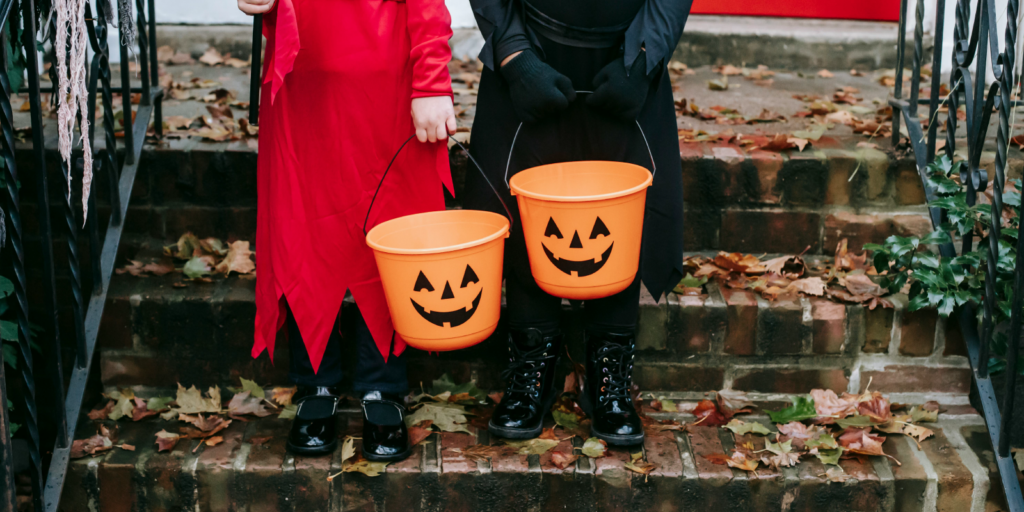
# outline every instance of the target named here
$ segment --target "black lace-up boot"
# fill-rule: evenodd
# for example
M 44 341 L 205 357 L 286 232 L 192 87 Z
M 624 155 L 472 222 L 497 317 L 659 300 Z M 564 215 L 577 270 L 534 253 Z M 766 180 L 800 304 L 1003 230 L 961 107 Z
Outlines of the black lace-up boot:
M 632 375 L 635 340 L 635 333 L 615 333 L 587 332 L 587 343 L 586 393 L 591 410 L 592 432 L 595 436 L 611 445 L 626 446 L 643 443 L 644 438 L 642 423 L 636 410 L 631 395 Z
M 408 431 L 404 421 L 406 410 L 402 399 L 399 395 L 372 391 L 364 394 L 361 399 L 361 403 L 364 414 L 363 423 L 363 430 L 362 451 L 365 458 L 372 461 L 396 461 L 405 459 L 411 452 Z
M 544 336 L 540 330 L 533 328 L 520 331 L 511 331 L 509 337 L 510 362 L 502 375 L 507 384 L 502 400 L 495 410 L 489 423 L 489 432 L 501 438 L 524 439 L 537 437 L 542 431 L 543 419 L 557 395 L 553 391 L 553 383 L 557 363 L 562 344 L 562 333 L 551 336 Z
M 336 422 L 335 415 L 340 398 L 339 391 L 336 387 L 315 386 L 299 386 L 293 400 L 297 407 L 296 415 L 293 421 L 286 444 L 287 449 L 292 453 L 304 455 L 318 455 L 332 452 L 337 445 Z

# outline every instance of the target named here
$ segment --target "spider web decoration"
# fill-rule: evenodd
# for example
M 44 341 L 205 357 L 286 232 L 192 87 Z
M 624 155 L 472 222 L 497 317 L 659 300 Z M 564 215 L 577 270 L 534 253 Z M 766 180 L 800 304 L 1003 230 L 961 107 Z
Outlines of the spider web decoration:
M 72 153 L 75 121 L 78 121 L 81 138 L 84 164 L 82 182 L 83 222 L 88 214 L 88 201 L 93 175 L 93 165 L 90 141 L 87 135 L 89 127 L 87 103 L 88 91 L 85 77 L 86 73 L 86 58 L 87 38 L 85 20 L 85 12 L 86 0 L 54 0 L 56 15 L 55 51 L 57 65 L 58 89 L 58 147 L 68 170 L 66 177 L 68 189 L 67 200 L 71 202 L 72 178 Z

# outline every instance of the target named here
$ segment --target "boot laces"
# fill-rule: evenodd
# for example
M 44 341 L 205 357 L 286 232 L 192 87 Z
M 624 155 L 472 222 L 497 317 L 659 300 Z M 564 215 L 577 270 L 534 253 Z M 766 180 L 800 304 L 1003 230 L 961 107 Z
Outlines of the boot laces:
M 514 343 L 510 343 L 510 362 L 507 368 L 501 374 L 502 379 L 507 381 L 506 395 L 523 394 L 531 396 L 535 398 L 539 396 L 541 391 L 541 379 L 548 363 L 556 357 L 548 352 L 552 348 L 552 343 L 545 343 L 531 349 L 524 349 L 519 347 Z
M 598 348 L 597 353 L 602 375 L 600 376 L 601 382 L 599 401 L 603 403 L 615 400 L 631 401 L 631 389 L 634 352 L 634 344 L 624 345 L 613 343 L 607 343 Z

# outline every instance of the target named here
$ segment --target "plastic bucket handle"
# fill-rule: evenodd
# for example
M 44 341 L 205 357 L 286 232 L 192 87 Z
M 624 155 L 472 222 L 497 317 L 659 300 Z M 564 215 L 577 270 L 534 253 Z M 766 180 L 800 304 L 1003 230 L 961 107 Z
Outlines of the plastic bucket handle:
M 493 192 L 505 210 L 509 221 L 509 227 L 510 231 L 514 222 L 510 210 L 479 164 L 466 148 L 457 140 L 450 138 L 467 156 L 474 165 Z M 394 162 L 402 150 L 416 135 L 412 134 L 403 142 L 389 163 L 376 189 L 368 209 L 364 223 L 363 230 L 365 236 L 367 232 L 366 226 L 376 198 L 387 175 Z
M 506 164 L 506 168 L 504 176 L 504 181 L 510 190 L 508 171 L 509 172 L 511 159 L 518 136 L 524 123 L 520 122 L 513 138 Z M 656 166 L 651 149 L 645 134 L 638 120 L 634 120 L 635 123 L 644 142 L 651 162 L 652 177 L 656 175 Z M 593 91 L 577 90 L 576 94 L 593 94 Z M 508 211 L 507 206 L 505 211 Z

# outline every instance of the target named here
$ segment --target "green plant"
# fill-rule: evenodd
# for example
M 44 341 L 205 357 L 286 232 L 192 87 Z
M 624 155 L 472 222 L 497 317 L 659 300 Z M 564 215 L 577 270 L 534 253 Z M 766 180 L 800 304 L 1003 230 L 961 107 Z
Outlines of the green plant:
M 996 328 L 991 347 L 990 369 L 997 372 L 1004 369 L 1007 338 L 1001 327 L 1010 319 L 1014 272 L 1017 252 L 1015 247 L 1019 222 L 1018 213 L 1021 202 L 1021 180 L 1011 181 L 1015 189 L 1003 193 L 1004 212 L 999 212 L 1002 228 L 992 233 L 992 204 L 985 203 L 969 204 L 960 174 L 965 167 L 963 161 L 952 162 L 945 154 L 927 167 L 928 183 L 939 197 L 929 204 L 942 210 L 945 222 L 934 232 L 924 237 L 889 236 L 883 244 L 865 244 L 864 249 L 873 251 L 873 266 L 883 277 L 880 284 L 891 292 L 902 291 L 909 282 L 909 312 L 932 306 L 944 317 L 948 317 L 955 309 L 968 303 L 979 305 L 983 302 L 989 265 L 988 256 L 990 236 L 997 236 L 998 253 L 995 258 L 994 287 L 996 306 L 992 320 Z M 954 257 L 941 257 L 932 246 L 950 243 L 963 243 L 965 236 L 972 240 L 972 249 Z M 1024 375 L 1024 355 L 1019 367 Z M 983 314 L 983 308 L 978 308 L 979 322 Z

